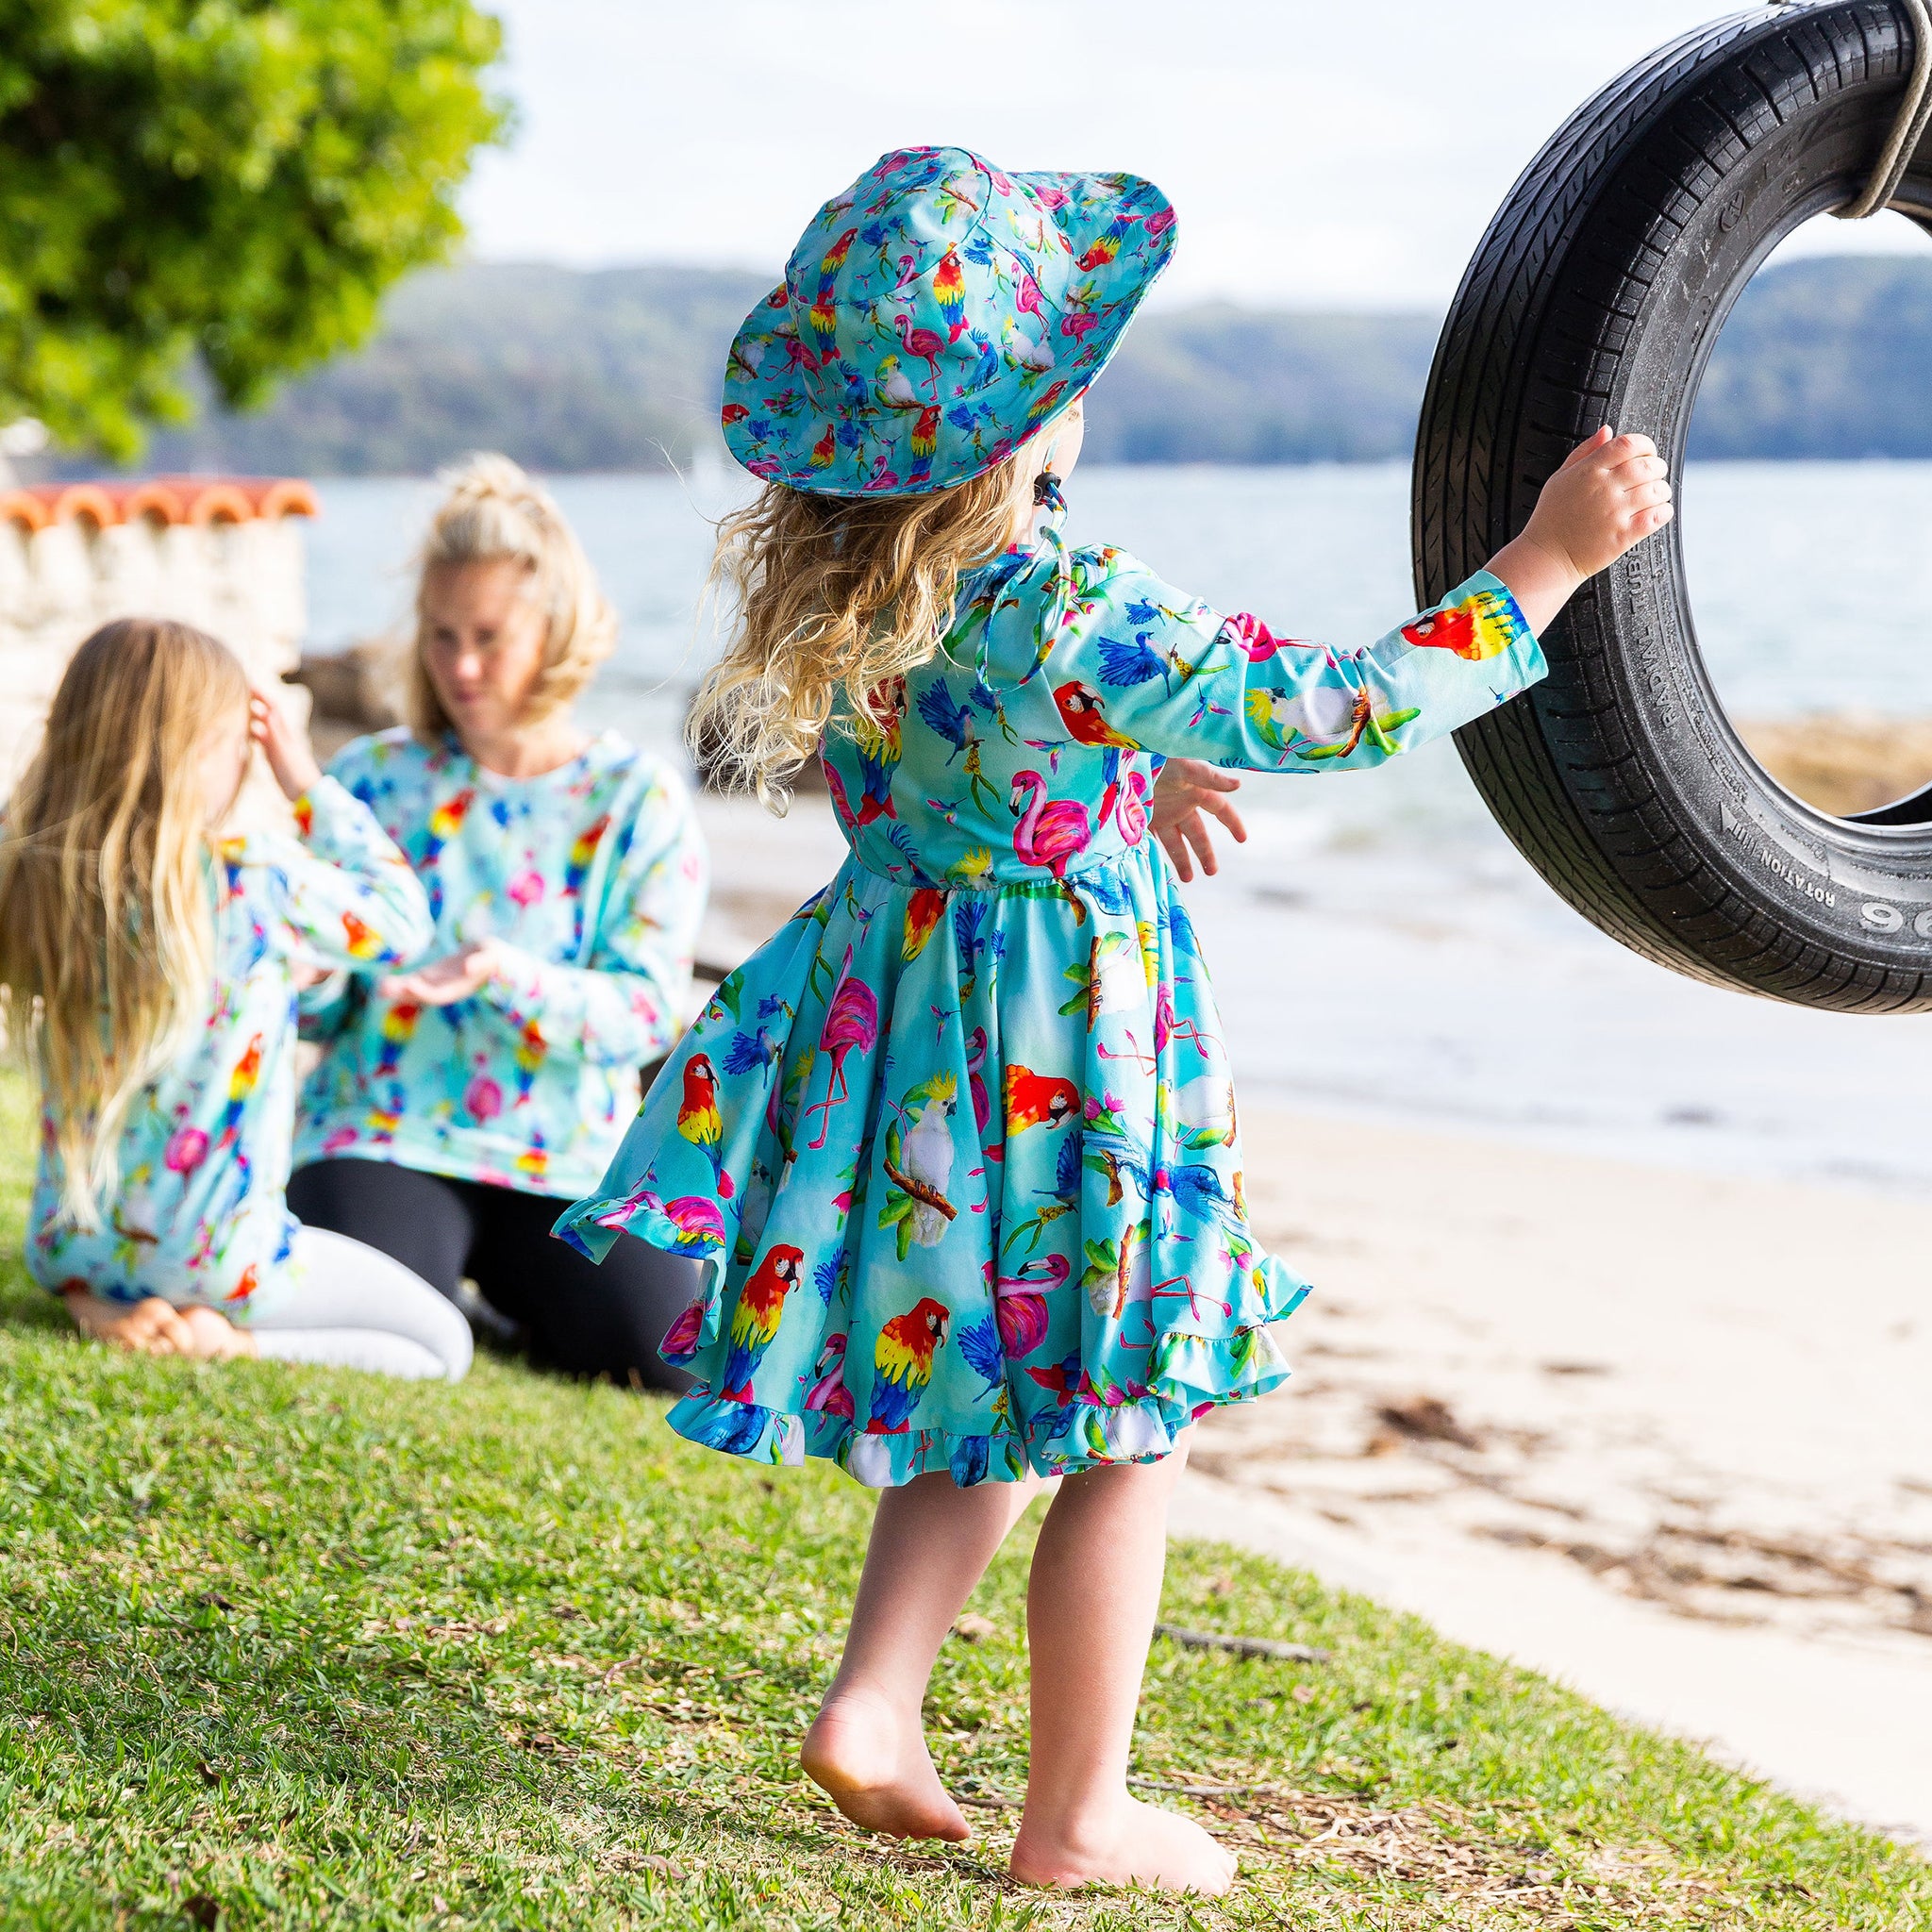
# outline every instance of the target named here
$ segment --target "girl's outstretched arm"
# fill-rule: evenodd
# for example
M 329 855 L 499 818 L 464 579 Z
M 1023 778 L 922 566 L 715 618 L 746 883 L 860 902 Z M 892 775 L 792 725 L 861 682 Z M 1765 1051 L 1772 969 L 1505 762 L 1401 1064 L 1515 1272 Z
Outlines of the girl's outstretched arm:
M 1550 622 L 1582 581 L 1669 521 L 1669 486 L 1648 440 L 1598 433 L 1550 480 L 1524 535 L 1442 601 L 1365 648 L 1342 648 L 1277 634 L 1253 615 L 1224 616 L 1174 590 L 1118 551 L 1082 552 L 1074 557 L 1071 614 L 1042 666 L 1068 739 L 1083 744 L 1143 749 L 1227 767 L 1318 774 L 1364 769 L 1453 731 L 1539 681 L 1546 670 L 1535 625 Z

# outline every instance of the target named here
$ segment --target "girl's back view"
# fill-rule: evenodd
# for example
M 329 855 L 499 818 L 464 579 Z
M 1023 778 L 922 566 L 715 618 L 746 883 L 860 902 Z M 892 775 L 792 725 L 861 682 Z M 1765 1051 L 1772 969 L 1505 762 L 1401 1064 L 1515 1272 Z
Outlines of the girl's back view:
M 1262 771 L 1335 772 L 1367 767 L 1507 700 L 1542 674 L 1531 620 L 1552 617 L 1580 575 L 1649 527 L 1669 493 L 1652 454 L 1594 439 L 1552 489 L 1540 535 L 1374 645 L 1343 651 L 1277 637 L 1253 617 L 1222 617 L 1115 550 L 1066 551 L 1053 522 L 1080 439 L 1080 402 L 1173 247 L 1174 213 L 1152 185 L 1127 175 L 1008 175 L 957 148 L 891 154 L 819 215 L 733 349 L 723 420 L 735 453 L 768 487 L 724 535 L 742 622 L 692 721 L 762 787 L 822 744 L 850 856 L 836 879 L 725 984 L 669 1064 L 604 1184 L 559 1225 L 594 1253 L 617 1226 L 712 1259 L 711 1282 L 664 1344 L 701 1377 L 670 1420 L 693 1440 L 771 1462 L 831 1457 L 883 1496 L 843 1665 L 805 1749 L 808 1767 L 853 1819 L 902 1835 L 967 1836 L 920 1741 L 920 1693 L 942 1636 L 1034 1485 L 1064 1475 L 1037 1552 L 1028 1620 L 1035 1685 L 1032 1774 L 1014 1872 L 1051 1882 L 1133 1878 L 1219 1890 L 1229 1864 L 1195 1826 L 1132 1803 L 1124 1784 L 1135 1701 L 1159 1584 L 1165 1499 L 1189 1422 L 1211 1406 L 1261 1394 L 1288 1374 L 1268 1331 L 1306 1292 L 1249 1229 L 1228 1054 L 1191 928 L 1147 824 L 1163 758 L 1182 753 Z
M 295 986 L 302 971 L 409 959 L 429 938 L 427 900 L 406 862 L 363 807 L 322 774 L 269 701 L 249 691 L 240 664 L 219 641 L 185 625 L 132 618 L 105 625 L 79 647 L 55 696 L 42 750 L 20 781 L 0 831 L 0 970 L 15 1024 L 31 1031 L 42 1098 L 42 1158 L 29 1211 L 27 1265 L 90 1333 L 155 1353 L 274 1355 L 422 1375 L 461 1375 L 471 1350 L 462 1317 L 411 1274 L 358 1243 L 299 1226 L 285 1206 L 294 1113 Z M 256 738 L 293 807 L 300 834 L 218 835 L 246 772 Z

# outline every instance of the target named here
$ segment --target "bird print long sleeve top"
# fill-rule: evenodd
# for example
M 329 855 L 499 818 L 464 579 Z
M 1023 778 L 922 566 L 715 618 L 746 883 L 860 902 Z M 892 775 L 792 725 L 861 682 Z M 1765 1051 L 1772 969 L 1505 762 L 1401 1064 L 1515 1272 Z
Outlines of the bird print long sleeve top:
M 370 1158 L 539 1193 L 570 1194 L 593 1186 L 638 1107 L 638 1070 L 666 1051 L 682 1030 L 696 937 L 708 886 L 708 859 L 688 787 L 668 764 L 607 733 L 556 772 L 512 780 L 480 768 L 453 740 L 426 747 L 400 729 L 351 743 L 330 768 L 394 838 L 425 884 L 436 924 L 429 959 L 488 936 L 508 956 L 508 969 L 471 998 L 441 1008 L 385 997 L 377 974 L 346 974 L 305 998 L 305 1031 L 325 1052 L 303 1094 L 297 1163 L 331 1158 Z
M 80 1227 L 60 1209 L 61 1178 L 48 1122 L 29 1214 L 28 1264 L 37 1280 L 56 1292 L 76 1287 L 107 1299 L 131 1302 L 157 1294 L 178 1306 L 210 1305 L 240 1324 L 275 1297 L 295 1226 L 285 1204 L 295 1102 L 297 969 L 391 970 L 419 955 L 432 932 L 425 894 L 401 855 L 364 806 L 326 776 L 294 808 L 301 838 L 257 833 L 218 844 L 210 858 L 215 970 L 207 1015 L 181 1058 L 135 1098 L 118 1143 L 118 1185 L 92 1227 Z

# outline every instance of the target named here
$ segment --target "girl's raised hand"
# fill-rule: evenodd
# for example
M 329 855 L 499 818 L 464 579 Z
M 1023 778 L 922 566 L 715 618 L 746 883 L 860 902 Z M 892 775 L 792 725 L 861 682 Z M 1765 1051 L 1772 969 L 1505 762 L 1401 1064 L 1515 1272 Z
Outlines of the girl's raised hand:
M 1639 434 L 1618 435 L 1607 425 L 1571 454 L 1560 470 L 1547 480 L 1524 533 L 1502 550 L 1490 565 L 1491 572 L 1509 586 L 1533 630 L 1542 631 L 1584 581 L 1609 566 L 1633 546 L 1666 526 L 1674 515 L 1667 468 L 1649 437 Z
M 279 788 L 291 803 L 308 793 L 323 775 L 305 735 L 296 730 L 276 700 L 259 691 L 250 691 L 250 735 L 261 750 Z
M 1240 788 L 1241 778 L 1206 761 L 1176 757 L 1165 762 L 1152 793 L 1150 820 L 1181 881 L 1191 881 L 1195 858 L 1208 876 L 1218 874 L 1218 863 L 1204 812 L 1219 821 L 1238 843 L 1248 838 L 1243 822 L 1228 797 Z

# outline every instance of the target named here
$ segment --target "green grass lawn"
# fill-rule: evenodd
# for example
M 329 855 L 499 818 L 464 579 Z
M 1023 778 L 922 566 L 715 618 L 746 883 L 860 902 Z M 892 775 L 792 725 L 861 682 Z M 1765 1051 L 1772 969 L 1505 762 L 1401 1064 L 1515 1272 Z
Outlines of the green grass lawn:
M 1024 1765 L 1024 1530 L 974 1605 L 989 1627 L 947 1646 L 929 1705 L 941 1769 L 977 1803 L 983 1839 L 962 1849 L 898 1849 L 845 1828 L 795 1770 L 792 1749 L 834 1659 L 869 1514 L 867 1495 L 834 1471 L 765 1473 L 676 1442 L 652 1402 L 543 1379 L 486 1360 L 460 1389 L 406 1387 L 342 1373 L 127 1360 L 80 1343 L 11 1259 L 0 1265 L 0 1926 L 40 1926 L 966 1927 L 1914 1927 L 1932 1924 L 1932 1867 L 1374 1605 L 1228 1549 L 1184 1545 L 1170 1569 L 1167 1615 L 1176 1623 L 1325 1645 L 1333 1661 L 1309 1666 L 1157 1645 L 1143 1706 L 1137 1770 L 1152 1786 L 1224 1789 L 1180 1797 L 1241 1853 L 1243 1883 L 1215 1906 L 1108 1892 L 1059 1898 L 1020 1890 L 1002 1871 Z M 0 1093 L 0 1243 L 17 1255 L 28 1135 L 18 1084 Z

